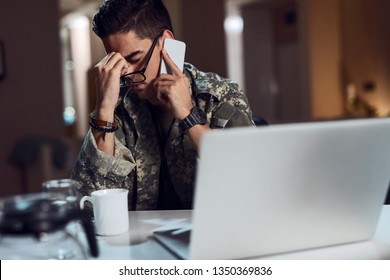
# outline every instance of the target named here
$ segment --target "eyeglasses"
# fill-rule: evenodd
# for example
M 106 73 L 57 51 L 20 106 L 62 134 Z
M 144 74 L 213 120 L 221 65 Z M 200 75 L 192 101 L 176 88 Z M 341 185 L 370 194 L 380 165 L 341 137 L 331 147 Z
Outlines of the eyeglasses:
M 152 56 L 155 47 L 157 43 L 159 38 L 162 36 L 162 32 L 154 38 L 152 45 L 150 49 L 145 63 L 141 70 L 128 73 L 120 77 L 120 86 L 123 87 L 130 87 L 135 83 L 140 83 L 146 80 L 145 72 L 147 68 L 149 62 Z

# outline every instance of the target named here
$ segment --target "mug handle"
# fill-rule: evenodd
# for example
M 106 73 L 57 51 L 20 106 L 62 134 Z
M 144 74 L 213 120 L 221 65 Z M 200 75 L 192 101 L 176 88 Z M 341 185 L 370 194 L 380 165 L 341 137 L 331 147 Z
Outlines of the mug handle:
M 86 201 L 90 202 L 92 205 L 93 203 L 92 197 L 88 196 L 83 196 L 80 201 L 80 209 L 82 210 L 84 209 L 84 205 Z

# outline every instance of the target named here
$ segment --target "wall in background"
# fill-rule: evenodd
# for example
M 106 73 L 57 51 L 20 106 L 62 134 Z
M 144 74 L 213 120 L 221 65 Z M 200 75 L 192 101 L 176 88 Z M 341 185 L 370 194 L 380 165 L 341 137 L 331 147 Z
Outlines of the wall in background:
M 192 63 L 201 70 L 207 72 L 215 72 L 222 76 L 226 76 L 226 53 L 224 27 L 223 26 L 225 15 L 225 11 L 224 0 L 197 0 L 195 1 L 182 1 L 182 17 L 181 15 L 182 23 L 182 39 L 186 42 L 187 46 L 186 61 Z
M 343 16 L 342 19 L 344 77 L 344 91 L 349 90 L 349 106 L 350 114 L 361 115 L 367 114 L 382 115 L 390 115 L 390 38 L 389 34 L 390 24 L 390 19 L 388 15 L 390 8 L 390 1 L 386 0 L 343 0 L 341 7 Z M 351 104 L 354 100 L 355 106 Z
M 4 43 L 7 72 L 5 79 L 0 81 L 0 118 L 1 122 L 0 153 L 0 195 L 20 193 L 22 188 L 21 170 L 8 162 L 12 150 L 17 142 L 29 136 L 36 136 L 42 139 L 48 139 L 63 138 L 65 130 L 62 119 L 62 95 L 61 78 L 58 10 L 57 1 L 47 0 L 38 1 L 23 1 L 23 5 L 17 1 L 0 1 L 0 38 Z M 31 154 L 35 149 L 29 149 Z M 33 140 L 30 144 L 34 146 Z M 23 153 L 26 157 L 30 155 Z
M 311 117 L 315 119 L 338 118 L 343 116 L 343 97 L 341 79 L 342 60 L 341 29 L 341 25 L 340 0 L 305 0 L 302 2 L 307 13 L 305 27 L 305 31 L 307 38 L 307 49 L 309 76 L 307 77 L 310 81 L 311 111 Z

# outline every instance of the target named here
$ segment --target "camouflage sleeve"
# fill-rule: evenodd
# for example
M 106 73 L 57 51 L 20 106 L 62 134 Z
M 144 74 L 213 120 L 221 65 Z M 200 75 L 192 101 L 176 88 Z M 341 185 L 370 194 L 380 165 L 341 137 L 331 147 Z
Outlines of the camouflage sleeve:
M 115 138 L 115 152 L 114 156 L 109 155 L 97 149 L 96 142 L 90 130 L 89 130 L 77 159 L 71 175 L 72 179 L 77 180 L 80 184 L 79 192 L 83 195 L 89 195 L 93 190 L 117 187 L 126 187 L 129 173 L 135 168 L 135 161 L 129 149 L 126 148 L 120 141 Z
M 214 110 L 213 115 L 212 126 L 218 128 L 223 128 L 245 126 L 255 126 L 252 117 L 252 112 L 249 105 L 248 100 L 246 96 L 243 91 L 238 84 L 227 80 L 223 87 L 223 94 L 220 94 L 220 99 L 218 104 Z
M 241 87 L 235 82 L 228 78 L 224 78 L 215 73 L 209 72 L 203 72 L 198 70 L 191 64 L 185 62 L 185 72 L 190 81 L 196 97 L 198 97 L 199 106 L 204 109 L 208 120 L 211 120 L 211 128 L 220 128 L 240 126 L 253 126 L 255 125 L 252 118 L 252 112 L 249 105 L 248 100 Z M 220 107 L 223 110 L 219 111 Z

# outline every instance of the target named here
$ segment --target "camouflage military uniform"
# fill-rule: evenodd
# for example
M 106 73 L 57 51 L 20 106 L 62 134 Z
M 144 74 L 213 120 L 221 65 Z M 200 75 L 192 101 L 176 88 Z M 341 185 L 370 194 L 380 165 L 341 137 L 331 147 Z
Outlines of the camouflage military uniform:
M 121 126 L 115 133 L 115 155 L 111 156 L 98 150 L 92 132 L 88 132 L 72 173 L 72 178 L 80 182 L 81 187 L 79 191 L 82 195 L 86 195 L 95 190 L 107 188 L 129 188 L 129 209 L 144 210 L 158 208 L 159 177 L 161 155 L 159 142 L 149 103 L 138 99 L 136 94 L 130 93 L 126 95 L 122 94 L 115 111 L 115 117 Z M 223 104 L 228 103 L 234 105 L 236 109 L 236 115 L 240 118 L 244 118 L 248 125 L 253 125 L 251 112 L 246 97 L 238 85 L 213 73 L 203 73 L 190 64 L 186 63 L 184 72 L 189 79 L 191 86 L 193 105 L 201 108 L 206 113 L 208 122 L 212 128 L 216 126 L 212 123 L 216 110 Z M 188 136 L 180 132 L 177 121 L 172 124 L 164 149 L 165 158 L 173 188 L 176 192 L 179 199 L 184 208 L 191 208 L 197 159 L 197 152 L 192 145 Z

